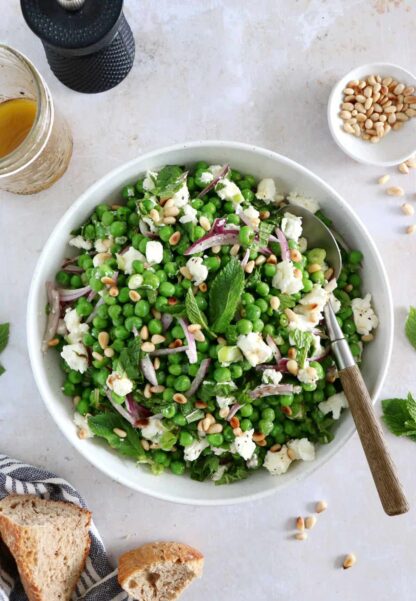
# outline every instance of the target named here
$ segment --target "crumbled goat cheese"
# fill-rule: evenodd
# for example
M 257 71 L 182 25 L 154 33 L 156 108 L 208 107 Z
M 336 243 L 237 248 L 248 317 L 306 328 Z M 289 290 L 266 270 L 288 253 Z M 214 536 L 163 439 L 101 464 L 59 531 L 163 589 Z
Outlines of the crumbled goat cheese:
M 105 263 L 105 261 L 111 257 L 111 254 L 110 254 L 106 252 L 98 252 L 93 258 L 93 265 L 94 267 L 98 267 L 103 264 Z
M 216 177 L 223 171 L 224 167 L 221 165 L 211 165 L 210 167 L 209 165 L 208 171 L 212 174 L 214 178 Z
M 192 257 L 187 261 L 186 265 L 191 275 L 193 283 L 197 286 L 204 282 L 208 276 L 208 269 L 203 263 L 203 257 Z
M 192 206 L 188 204 L 183 207 L 183 215 L 179 218 L 179 222 L 182 223 L 187 223 L 191 222 L 196 224 L 197 222 L 197 210 L 192 207 Z
M 148 263 L 153 264 L 158 264 L 162 262 L 163 258 L 163 246 L 160 241 L 155 241 L 149 240 L 146 245 L 146 258 Z
M 208 185 L 214 178 L 213 174 L 209 171 L 204 171 L 200 176 L 200 178 L 201 182 Z
M 236 437 L 233 443 L 233 448 L 243 459 L 248 460 L 252 457 L 256 449 L 256 445 L 252 438 L 255 429 L 251 429 Z
M 132 246 L 123 254 L 116 254 L 117 265 L 119 269 L 130 275 L 133 273 L 133 261 L 138 260 L 143 262 L 147 261 L 145 257 L 141 252 L 137 250 Z
M 316 369 L 317 368 L 312 367 L 308 364 L 303 368 L 299 369 L 297 376 L 298 380 L 303 383 L 308 384 L 314 384 L 318 379 L 318 373 Z
M 155 181 L 157 177 L 157 172 L 147 171 L 146 175 L 143 181 L 143 189 L 146 191 L 150 191 L 154 190 L 155 186 Z
M 172 197 L 175 206 L 179 208 L 181 208 L 188 204 L 190 196 L 188 188 L 186 182 L 184 182 L 181 187 Z
M 310 197 L 305 196 L 296 192 L 291 192 L 287 197 L 288 201 L 293 205 L 302 207 L 308 210 L 313 213 L 315 213 L 320 210 L 320 206 L 318 202 L 314 199 Z
M 254 469 L 258 467 L 259 463 L 259 459 L 257 453 L 254 453 L 250 459 L 246 462 L 247 467 L 250 469 Z
M 211 451 L 215 454 L 213 455 L 220 456 L 228 451 L 225 449 L 224 448 L 211 446 Z
M 278 198 L 276 192 L 276 186 L 274 180 L 270 178 L 265 178 L 259 182 L 257 187 L 256 198 L 263 201 L 264 203 L 269 204 L 276 201 Z
M 279 289 L 282 293 L 291 295 L 296 293 L 303 289 L 303 282 L 301 277 L 295 277 L 295 268 L 293 264 L 290 260 L 284 260 L 276 265 L 276 272 L 271 283 L 273 287 Z
M 287 238 L 297 242 L 302 234 L 302 217 L 295 216 L 289 212 L 285 212 L 283 218 L 281 222 L 281 229 L 284 234 Z
M 67 310 L 64 317 L 64 320 L 67 332 L 66 339 L 69 343 L 74 344 L 81 342 L 84 335 L 88 332 L 89 328 L 88 324 L 84 323 L 81 323 L 80 317 L 77 312 L 75 308 L 71 310 Z
M 337 421 L 340 417 L 342 410 L 348 407 L 348 403 L 344 393 L 340 392 L 331 396 L 326 400 L 319 403 L 318 407 L 321 412 L 325 415 L 332 412 L 332 418 Z
M 63 346 L 61 353 L 61 356 L 65 361 L 70 368 L 81 373 L 83 373 L 87 370 L 88 366 L 88 354 L 87 350 L 83 344 L 79 342 Z
M 339 299 L 335 297 L 333 293 L 331 293 L 329 297 L 330 302 L 334 312 L 336 314 L 340 311 L 341 307 L 341 303 Z
M 160 419 L 154 417 L 150 417 L 146 426 L 141 429 L 141 434 L 143 438 L 152 442 L 157 443 L 160 439 L 165 430 L 165 429 Z
M 92 244 L 91 242 L 86 240 L 80 235 L 77 236 L 69 240 L 69 245 L 79 249 L 88 250 L 92 249 Z
M 282 379 L 282 373 L 278 371 L 271 369 L 267 369 L 263 371 L 262 379 L 263 383 L 267 384 L 271 384 L 275 385 L 279 384 Z
M 190 445 L 184 448 L 184 457 L 185 461 L 189 461 L 191 462 L 196 460 L 200 456 L 204 449 L 208 447 L 209 443 L 204 439 L 196 440 Z
M 289 325 L 289 329 L 299 329 L 303 331 L 312 331 L 319 323 L 323 318 L 322 312 L 328 300 L 328 292 L 319 284 L 315 284 L 312 290 L 301 299 L 291 315 L 291 319 Z
M 235 402 L 235 398 L 231 397 L 228 397 L 216 396 L 216 401 L 220 409 L 222 409 L 231 405 Z
M 244 201 L 241 191 L 237 185 L 233 182 L 226 178 L 222 178 L 218 183 L 215 188 L 216 192 L 221 199 L 227 201 L 231 201 L 236 204 L 238 204 Z
M 144 216 L 145 217 L 141 217 L 141 219 L 148 227 L 150 232 L 155 233 L 157 230 L 157 228 L 154 222 L 150 217 Z
M 133 383 L 128 377 L 117 372 L 113 371 L 107 378 L 106 383 L 109 389 L 115 392 L 118 396 L 123 397 L 132 392 L 133 388 Z
M 114 241 L 110 238 L 107 239 L 97 239 L 94 244 L 95 250 L 99 253 L 103 253 L 108 251 L 111 247 Z
M 368 335 L 373 329 L 377 328 L 379 321 L 371 305 L 371 294 L 367 294 L 363 299 L 357 298 L 353 299 L 351 304 L 353 312 L 354 322 L 356 326 L 358 334 L 363 335 Z
M 288 448 L 292 451 L 292 459 L 298 460 L 311 461 L 315 459 L 315 448 L 313 444 L 306 438 L 296 439 L 290 440 L 287 444 Z
M 257 229 L 259 227 L 260 223 L 260 217 L 259 219 L 260 214 L 258 210 L 257 210 L 252 206 L 250 205 L 249 207 L 245 208 L 242 212 L 245 217 L 244 221 L 248 223 L 253 229 Z
M 87 417 L 80 414 L 80 413 L 76 412 L 75 411 L 73 420 L 75 425 L 77 426 L 77 430 L 83 432 L 83 439 L 89 438 L 93 438 L 94 437 L 94 433 L 92 431 L 89 426 Z
M 277 452 L 267 451 L 263 465 L 272 475 L 281 475 L 286 473 L 292 461 L 288 454 L 288 449 L 286 445 L 283 445 L 281 449 Z
M 246 335 L 239 335 L 237 341 L 237 345 L 251 365 L 254 367 L 259 364 L 266 362 L 272 356 L 272 350 L 263 340 L 259 333 L 252 332 Z

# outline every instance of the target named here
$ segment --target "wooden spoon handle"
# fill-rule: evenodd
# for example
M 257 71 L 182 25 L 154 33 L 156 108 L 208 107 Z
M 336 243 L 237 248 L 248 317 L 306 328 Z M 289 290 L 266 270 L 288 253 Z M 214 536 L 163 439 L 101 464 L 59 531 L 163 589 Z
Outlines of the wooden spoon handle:
M 371 471 L 384 511 L 391 516 L 405 513 L 410 509 L 402 487 L 394 464 L 387 449 L 381 427 L 375 415 L 369 394 L 358 367 L 354 365 L 344 369 L 339 372 L 343 388 Z

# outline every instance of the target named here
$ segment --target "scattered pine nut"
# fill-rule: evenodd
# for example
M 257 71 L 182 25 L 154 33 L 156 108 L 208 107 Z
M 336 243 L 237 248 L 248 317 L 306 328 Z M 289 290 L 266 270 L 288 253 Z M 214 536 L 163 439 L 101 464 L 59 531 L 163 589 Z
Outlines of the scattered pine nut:
M 342 564 L 343 569 L 348 569 L 352 567 L 356 562 L 357 561 L 356 556 L 352 553 L 347 555 L 346 555 L 345 559 L 344 557 L 343 566 Z
M 270 305 L 273 310 L 276 311 L 279 309 L 280 305 L 280 301 L 279 297 L 275 296 L 271 296 L 270 301 Z
M 290 359 L 287 363 L 287 370 L 293 375 L 297 375 L 298 371 L 299 370 L 297 361 Z
M 155 345 L 151 342 L 144 342 L 141 347 L 144 353 L 145 352 L 149 353 L 154 351 L 155 349 Z
M 305 520 L 305 525 L 306 529 L 312 529 L 315 525 L 317 521 L 316 517 L 314 516 L 308 516 Z
M 169 244 L 173 246 L 177 245 L 179 242 L 181 238 L 181 234 L 179 231 L 175 231 L 170 237 L 169 240 Z
M 140 300 L 141 299 L 141 295 L 135 290 L 130 290 L 129 293 L 129 297 L 132 302 L 136 302 Z
M 159 344 L 163 343 L 166 339 L 165 336 L 163 336 L 159 334 L 153 334 L 151 338 L 151 342 L 156 345 Z
M 125 438 L 127 437 L 127 433 L 123 430 L 119 428 L 114 428 L 113 430 L 114 434 L 115 434 L 120 438 Z
M 320 501 L 318 501 L 315 508 L 316 513 L 321 513 L 327 509 L 327 505 L 326 501 L 322 500 Z
M 104 349 L 108 346 L 109 342 L 109 336 L 108 332 L 104 331 L 101 331 L 98 336 L 98 342 L 102 349 Z
M 398 197 L 404 196 L 405 193 L 402 187 L 396 186 L 391 187 L 387 188 L 387 194 L 391 196 Z
M 414 214 L 414 210 L 413 206 L 409 203 L 405 203 L 401 205 L 401 209 L 402 211 L 405 215 L 409 216 Z
M 114 356 L 115 352 L 111 347 L 108 347 L 104 349 L 104 353 L 105 357 L 110 358 Z
M 174 401 L 179 404 L 186 404 L 187 402 L 187 398 L 181 393 L 175 393 L 172 398 L 173 398 Z
M 50 347 L 54 347 L 58 345 L 59 343 L 59 339 L 57 338 L 53 338 L 47 342 L 49 348 Z
M 302 531 L 304 532 L 299 532 L 295 534 L 295 539 L 301 541 L 302 541 L 306 540 L 308 536 L 306 532 Z
M 302 516 L 298 516 L 296 519 L 296 529 L 302 531 L 304 530 L 305 526 L 304 518 Z
M 405 163 L 403 163 L 399 165 L 398 169 L 400 173 L 405 174 L 409 174 L 409 168 L 407 164 Z
M 406 228 L 406 233 L 412 235 L 410 234 L 414 234 L 416 231 L 416 226 L 414 223 Z
M 416 159 L 414 158 L 410 158 L 412 159 L 409 159 L 405 162 L 408 167 L 414 169 L 416 168 Z
M 374 335 L 370 333 L 369 334 L 363 335 L 361 338 L 362 341 L 365 342 L 370 342 L 374 339 Z

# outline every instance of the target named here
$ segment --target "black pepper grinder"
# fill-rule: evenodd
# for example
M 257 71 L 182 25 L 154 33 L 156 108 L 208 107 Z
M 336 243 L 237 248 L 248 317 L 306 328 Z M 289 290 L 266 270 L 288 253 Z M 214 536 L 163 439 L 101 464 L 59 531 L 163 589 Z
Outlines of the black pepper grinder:
M 123 0 L 21 0 L 21 6 L 24 17 L 29 27 L 42 41 L 49 64 L 53 72 L 62 83 L 76 91 L 86 93 L 98 93 L 112 88 L 121 82 L 128 74 L 133 64 L 135 52 L 135 45 L 133 35 L 123 13 Z

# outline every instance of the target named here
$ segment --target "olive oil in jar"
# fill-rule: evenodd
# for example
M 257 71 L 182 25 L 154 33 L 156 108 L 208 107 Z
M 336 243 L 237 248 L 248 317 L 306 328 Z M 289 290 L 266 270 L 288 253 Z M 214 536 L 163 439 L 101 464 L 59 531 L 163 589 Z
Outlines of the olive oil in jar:
M 37 109 L 37 105 L 36 101 L 28 98 L 17 98 L 4 101 L 0 105 L 0 159 L 13 152 L 24 140 L 27 136 L 32 126 L 36 116 Z

